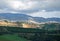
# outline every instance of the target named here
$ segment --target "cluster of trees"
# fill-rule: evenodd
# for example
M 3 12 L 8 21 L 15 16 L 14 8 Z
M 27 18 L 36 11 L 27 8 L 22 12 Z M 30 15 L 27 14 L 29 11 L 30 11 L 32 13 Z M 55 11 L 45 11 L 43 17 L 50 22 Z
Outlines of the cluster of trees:
M 26 40 L 35 41 L 59 41 L 60 37 L 60 35 L 51 35 L 47 34 L 46 36 L 45 31 L 44 29 L 32 28 L 26 28 L 14 27 L 10 27 L 6 26 L 8 27 L 4 26 L 0 26 L 0 35 L 5 34 L 14 34 L 14 33 L 18 34 L 19 37 L 22 37 L 28 39 Z M 47 33 L 50 33 L 48 30 Z M 53 30 L 52 32 L 54 32 Z

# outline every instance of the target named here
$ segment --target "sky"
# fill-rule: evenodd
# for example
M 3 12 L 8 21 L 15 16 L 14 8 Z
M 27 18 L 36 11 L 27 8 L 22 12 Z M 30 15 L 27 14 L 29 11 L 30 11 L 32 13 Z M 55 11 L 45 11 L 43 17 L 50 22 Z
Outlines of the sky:
M 35 17 L 42 17 L 47 18 L 56 17 L 60 18 L 60 0 L 0 0 L 0 13 L 8 13 L 17 14 L 15 13 L 21 14 L 25 14 Z

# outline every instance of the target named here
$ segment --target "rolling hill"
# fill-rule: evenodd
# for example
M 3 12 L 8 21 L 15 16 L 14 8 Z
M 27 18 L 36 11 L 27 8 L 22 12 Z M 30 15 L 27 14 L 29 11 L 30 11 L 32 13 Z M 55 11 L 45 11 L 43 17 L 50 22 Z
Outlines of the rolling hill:
M 0 20 L 3 19 L 11 20 L 18 21 L 25 21 L 30 19 L 31 17 L 34 21 L 38 22 L 42 22 L 53 21 L 60 22 L 60 18 L 48 18 L 38 17 L 34 17 L 24 14 L 19 14 L 15 13 L 17 14 L 7 13 L 0 13 Z

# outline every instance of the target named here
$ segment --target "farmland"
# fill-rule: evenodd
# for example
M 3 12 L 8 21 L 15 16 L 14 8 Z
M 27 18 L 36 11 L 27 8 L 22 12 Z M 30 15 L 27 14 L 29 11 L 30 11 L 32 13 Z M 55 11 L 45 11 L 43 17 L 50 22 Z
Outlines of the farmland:
M 59 29 L 55 29 L 55 28 L 59 28 L 60 26 L 60 24 L 43 24 L 45 25 L 41 28 L 43 29 L 35 28 L 28 28 L 16 27 L 3 26 L 0 26 L 0 41 L 59 41 L 60 37 L 60 30 Z

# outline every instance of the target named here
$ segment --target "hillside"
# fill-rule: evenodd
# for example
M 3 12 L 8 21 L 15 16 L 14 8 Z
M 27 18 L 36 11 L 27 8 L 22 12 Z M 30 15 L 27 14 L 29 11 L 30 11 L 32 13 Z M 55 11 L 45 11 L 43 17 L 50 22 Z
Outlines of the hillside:
M 42 30 L 43 29 L 50 31 L 48 30 L 60 30 L 60 23 L 47 23 L 43 24 Z
M 0 26 L 0 41 L 48 41 L 46 40 L 51 41 L 56 41 L 54 40 L 59 41 L 60 39 L 60 23 L 44 23 L 46 24 L 42 24 L 38 25 L 41 27 L 37 28 L 26 28 L 18 27 L 6 26 Z
M 49 18 L 37 17 L 33 17 L 25 14 L 21 14 L 17 13 L 16 14 L 8 13 L 0 13 L 0 20 L 5 19 L 12 21 L 26 21 L 31 19 L 31 17 L 34 21 L 38 22 L 42 22 L 53 21 L 60 22 L 60 18 Z
M 46 40 L 51 41 L 56 41 L 54 40 L 59 41 L 60 39 L 60 30 L 50 30 L 40 29 L 36 28 L 38 29 L 32 28 L 23 28 L 17 27 L 19 28 L 15 27 L 12 27 L 0 26 L 0 41 L 48 41 Z M 48 24 L 47 23 L 47 25 L 48 25 Z M 45 26 L 44 25 L 44 27 L 45 27 Z M 47 27 L 47 26 L 46 25 L 46 27 Z M 58 31 L 59 31 L 59 32 L 58 33 Z

